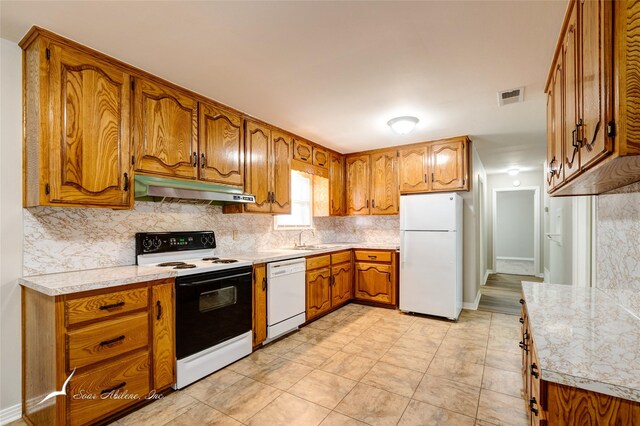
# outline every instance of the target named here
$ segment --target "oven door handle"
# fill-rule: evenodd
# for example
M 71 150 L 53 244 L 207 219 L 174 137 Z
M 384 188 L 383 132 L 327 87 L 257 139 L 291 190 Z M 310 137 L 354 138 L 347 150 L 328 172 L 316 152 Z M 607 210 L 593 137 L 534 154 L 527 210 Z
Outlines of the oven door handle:
M 248 272 L 244 273 L 238 274 L 216 278 L 207 280 L 197 281 L 191 282 L 179 283 L 178 286 L 194 286 L 206 284 L 221 281 L 239 277 L 250 276 L 252 275 L 252 272 Z

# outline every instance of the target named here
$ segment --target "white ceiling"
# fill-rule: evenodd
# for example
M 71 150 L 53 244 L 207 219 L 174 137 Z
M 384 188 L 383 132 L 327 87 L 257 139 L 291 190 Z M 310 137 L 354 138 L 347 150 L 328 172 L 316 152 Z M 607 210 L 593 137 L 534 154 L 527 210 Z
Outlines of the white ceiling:
M 1 1 L 1 37 L 18 42 L 32 25 L 39 25 L 169 80 L 341 152 L 349 152 L 465 134 L 470 134 L 489 173 L 501 172 L 513 166 L 539 168 L 545 157 L 545 98 L 542 91 L 566 5 L 566 0 L 553 1 L 333 2 L 191 2 L 107 1 L 103 2 L 21 1 Z M 415 115 L 421 120 L 415 132 L 398 137 L 385 125 L 389 119 L 401 115 Z M 525 86 L 525 103 L 498 107 L 497 91 Z

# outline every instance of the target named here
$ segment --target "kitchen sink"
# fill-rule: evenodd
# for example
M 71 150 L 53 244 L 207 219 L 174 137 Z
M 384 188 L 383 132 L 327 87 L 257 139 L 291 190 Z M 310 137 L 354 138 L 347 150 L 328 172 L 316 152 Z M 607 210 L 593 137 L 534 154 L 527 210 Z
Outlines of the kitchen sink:
M 314 245 L 306 245 L 302 246 L 295 246 L 290 249 L 297 250 L 320 250 L 328 248 L 324 246 Z

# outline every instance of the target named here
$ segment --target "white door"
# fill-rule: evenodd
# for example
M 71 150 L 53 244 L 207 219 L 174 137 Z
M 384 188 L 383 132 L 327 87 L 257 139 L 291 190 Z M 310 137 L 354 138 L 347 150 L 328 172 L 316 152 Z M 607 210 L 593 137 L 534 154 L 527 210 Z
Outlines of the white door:
M 400 230 L 455 230 L 457 213 L 456 205 L 460 200 L 459 195 L 452 193 L 444 193 L 440 194 L 405 195 L 400 198 Z
M 400 294 L 400 310 L 450 318 L 457 318 L 456 297 L 456 232 L 401 231 Z

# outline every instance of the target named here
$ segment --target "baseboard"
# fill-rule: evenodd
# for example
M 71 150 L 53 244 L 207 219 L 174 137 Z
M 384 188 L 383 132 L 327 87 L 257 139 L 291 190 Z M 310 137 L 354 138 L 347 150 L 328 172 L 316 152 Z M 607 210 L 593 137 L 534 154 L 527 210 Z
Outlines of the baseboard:
M 488 279 L 489 275 L 494 273 L 494 271 L 490 269 L 487 269 L 485 272 L 483 280 L 482 285 L 486 285 L 486 283 Z
M 543 273 L 539 273 L 535 275 L 536 277 L 540 278 L 544 278 L 545 276 L 545 274 Z
M 477 295 L 474 302 L 472 303 L 463 302 L 463 309 L 476 310 L 478 308 L 481 296 L 481 293 L 478 289 Z
M 9 423 L 20 419 L 22 415 L 22 405 L 23 404 L 19 403 L 1 410 L 0 411 L 0 425 L 4 425 Z

